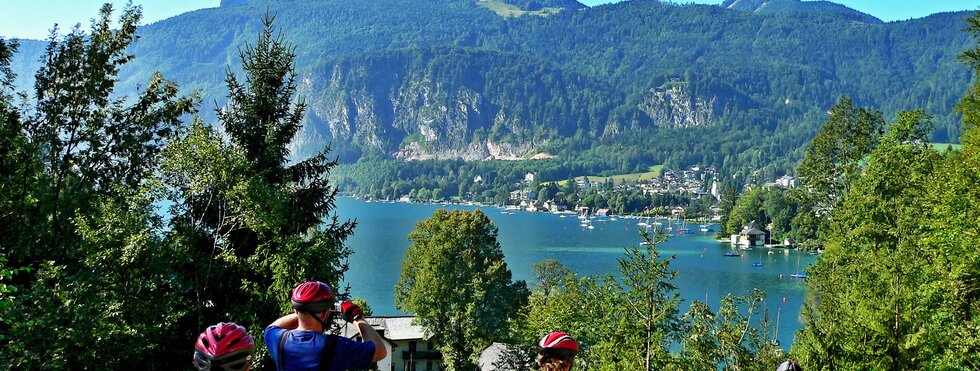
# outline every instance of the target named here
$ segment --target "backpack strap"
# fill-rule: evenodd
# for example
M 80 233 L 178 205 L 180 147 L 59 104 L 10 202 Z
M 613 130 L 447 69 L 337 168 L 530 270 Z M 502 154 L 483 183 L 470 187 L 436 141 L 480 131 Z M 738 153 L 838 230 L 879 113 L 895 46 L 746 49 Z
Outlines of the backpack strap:
M 285 371 L 285 360 L 284 353 L 285 347 L 286 337 L 290 330 L 286 330 L 281 332 L 278 343 L 277 364 L 277 369 L 280 371 Z
M 338 340 L 338 336 L 329 334 L 326 334 L 326 342 L 323 348 L 321 358 L 319 370 L 330 370 L 333 357 Z

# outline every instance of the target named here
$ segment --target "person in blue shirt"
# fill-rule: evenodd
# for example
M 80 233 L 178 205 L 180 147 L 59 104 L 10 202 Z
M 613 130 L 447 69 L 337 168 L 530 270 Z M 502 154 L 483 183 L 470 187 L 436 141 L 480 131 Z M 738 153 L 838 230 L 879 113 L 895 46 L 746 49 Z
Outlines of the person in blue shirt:
M 330 322 L 336 298 L 330 286 L 318 281 L 302 283 L 292 291 L 291 304 L 295 313 L 280 317 L 264 330 L 264 338 L 266 346 L 280 371 L 307 370 L 330 370 L 341 371 L 351 369 L 366 369 L 374 362 L 384 359 L 387 355 L 387 350 L 380 335 L 364 320 L 360 307 L 348 301 L 340 303 L 341 314 L 346 321 L 356 326 L 364 342 L 324 333 Z

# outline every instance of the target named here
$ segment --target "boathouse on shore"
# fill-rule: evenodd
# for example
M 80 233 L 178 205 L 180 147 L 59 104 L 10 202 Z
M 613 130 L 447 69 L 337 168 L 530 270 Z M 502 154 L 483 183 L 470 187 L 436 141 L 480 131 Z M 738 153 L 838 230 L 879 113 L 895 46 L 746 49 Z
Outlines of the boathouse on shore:
M 751 225 L 744 227 L 739 234 L 735 234 L 731 235 L 731 243 L 732 245 L 748 247 L 757 246 L 762 246 L 766 243 L 767 237 L 767 233 L 758 229 Z

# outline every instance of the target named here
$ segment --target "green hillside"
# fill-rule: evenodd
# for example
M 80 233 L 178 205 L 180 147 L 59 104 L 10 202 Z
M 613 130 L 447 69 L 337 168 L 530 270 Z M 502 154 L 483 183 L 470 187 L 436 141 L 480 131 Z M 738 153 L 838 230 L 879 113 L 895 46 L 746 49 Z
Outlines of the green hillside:
M 874 24 L 882 23 L 882 21 L 870 15 L 855 10 L 843 5 L 828 1 L 775 0 L 726 0 L 721 5 L 722 8 L 741 10 L 753 12 L 761 14 L 777 14 L 802 13 L 814 15 L 829 14 L 843 17 L 847 19 L 859 22 Z
M 578 2 L 540 1 L 537 6 L 565 9 L 545 17 L 503 17 L 474 0 L 289 0 L 225 0 L 219 8 L 197 10 L 140 28 L 141 39 L 129 50 L 138 58 L 121 72 L 122 90 L 135 90 L 158 70 L 187 90 L 199 89 L 205 103 L 201 113 L 207 122 L 214 119 L 214 108 L 224 104 L 222 83 L 227 66 L 238 71 L 237 49 L 254 38 L 265 10 L 276 15 L 283 37 L 295 43 L 301 92 L 311 103 L 305 135 L 293 148 L 309 154 L 331 144 L 346 164 L 368 157 L 372 160 L 522 158 L 541 151 L 557 152 L 564 161 L 605 164 L 599 171 L 630 173 L 654 164 L 714 166 L 727 173 L 789 173 L 827 110 L 841 96 L 851 96 L 857 104 L 879 108 L 889 117 L 899 110 L 923 107 L 935 121 L 934 142 L 957 142 L 960 119 L 951 106 L 963 93 L 950 87 L 969 83 L 969 70 L 955 61 L 956 55 L 968 45 L 969 37 L 961 31 L 968 13 L 948 13 L 902 22 L 860 22 L 834 3 L 771 3 L 800 11 L 752 12 L 707 5 L 678 5 L 648 0 L 637 0 L 588 8 L 574 6 Z M 26 41 L 13 65 L 21 88 L 27 88 L 44 44 Z M 509 0 L 506 4 L 525 11 L 535 7 Z
M 503 1 L 493 0 L 479 0 L 477 4 L 493 11 L 498 15 L 502 17 L 517 17 L 525 15 L 545 16 L 558 13 L 562 10 L 561 8 L 547 7 L 542 7 L 538 6 L 530 8 L 521 8 L 520 6 L 507 3 Z
M 593 182 L 603 182 L 610 181 L 614 184 L 621 184 L 625 182 L 636 182 L 653 179 L 659 177 L 663 170 L 663 165 L 657 165 L 649 167 L 649 171 L 634 173 L 609 176 L 586 175 L 573 178 L 575 180 L 583 180 L 587 179 Z M 554 182 L 560 185 L 564 185 L 568 183 L 568 180 Z

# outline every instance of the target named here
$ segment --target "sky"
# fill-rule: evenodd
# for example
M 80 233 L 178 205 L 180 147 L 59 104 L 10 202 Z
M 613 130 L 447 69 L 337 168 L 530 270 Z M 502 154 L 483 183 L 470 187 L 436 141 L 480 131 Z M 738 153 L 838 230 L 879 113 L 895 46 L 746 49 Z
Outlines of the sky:
M 88 30 L 91 20 L 96 17 L 102 4 L 107 2 L 113 4 L 115 9 L 121 9 L 128 0 L 0 0 L 0 36 L 36 39 L 46 39 L 54 23 L 58 24 L 63 34 L 76 24 L 81 23 L 83 29 Z M 150 23 L 190 11 L 205 8 L 217 7 L 221 0 L 132 0 L 133 4 L 143 6 L 143 24 Z
M 46 38 L 53 24 L 57 22 L 62 30 L 67 30 L 79 22 L 86 29 L 91 19 L 95 17 L 101 4 L 108 1 L 120 8 L 127 0 L 0 0 L 0 36 L 21 38 L 42 39 Z M 834 0 L 837 2 L 887 21 L 902 20 L 921 17 L 938 12 L 980 9 L 980 0 Z M 193 10 L 218 6 L 220 0 L 133 0 L 133 4 L 142 5 L 144 14 L 143 23 L 150 23 Z M 678 3 L 720 4 L 723 0 L 674 0 Z M 592 6 L 613 2 L 615 0 L 579 0 L 584 4 Z

